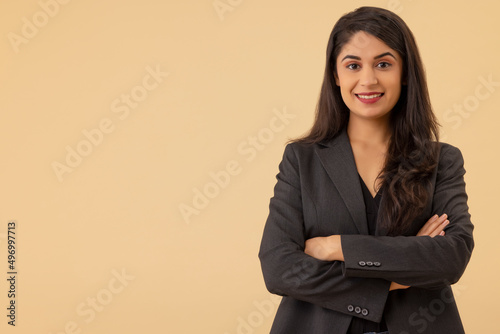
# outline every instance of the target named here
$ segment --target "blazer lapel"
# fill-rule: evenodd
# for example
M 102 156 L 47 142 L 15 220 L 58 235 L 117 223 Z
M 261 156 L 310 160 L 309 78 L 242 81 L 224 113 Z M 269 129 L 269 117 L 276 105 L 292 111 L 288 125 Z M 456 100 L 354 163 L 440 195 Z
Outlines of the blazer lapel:
M 360 234 L 369 234 L 368 226 L 366 218 L 366 211 L 360 182 L 354 158 L 346 130 L 345 130 L 332 140 L 324 143 L 316 147 L 316 153 L 330 178 L 339 192 Z

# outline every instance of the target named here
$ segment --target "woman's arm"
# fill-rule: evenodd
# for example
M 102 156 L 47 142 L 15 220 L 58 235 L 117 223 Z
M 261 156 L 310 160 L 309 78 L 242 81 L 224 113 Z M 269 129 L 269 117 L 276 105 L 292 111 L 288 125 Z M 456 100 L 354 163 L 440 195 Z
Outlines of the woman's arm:
M 270 211 L 264 231 L 259 256 L 266 285 L 270 292 L 280 295 L 288 296 L 339 312 L 364 318 L 372 321 L 380 322 L 389 291 L 390 281 L 378 278 L 367 278 L 347 277 L 343 275 L 342 261 L 327 262 L 316 259 L 304 253 L 305 239 L 304 223 L 302 203 L 307 194 L 301 191 L 299 165 L 292 145 L 288 145 L 285 150 L 284 156 L 280 165 L 273 197 L 270 203 Z M 356 314 L 349 309 L 354 306 L 366 310 L 365 314 Z
M 455 283 L 462 275 L 469 261 L 474 245 L 472 234 L 473 228 L 468 210 L 467 195 L 465 189 L 463 159 L 459 150 L 449 145 L 443 144 L 441 151 L 433 199 L 433 211 L 439 213 L 447 212 L 449 223 L 446 227 L 446 235 L 441 237 L 419 236 L 399 236 L 395 237 L 383 236 L 349 235 L 341 235 L 341 242 L 342 255 L 344 259 L 343 268 L 345 277 L 359 277 L 382 278 L 404 285 L 427 288 L 434 288 Z M 378 263 L 378 266 L 367 266 L 367 262 Z
M 304 252 L 309 255 L 319 260 L 326 261 L 344 261 L 340 235 L 333 235 L 328 237 L 317 237 L 306 240 Z M 449 220 L 447 220 L 447 214 L 440 215 L 442 216 L 435 215 L 429 219 L 416 235 L 419 236 L 429 236 L 432 238 L 436 236 L 444 236 L 445 234 L 444 228 L 449 224 Z M 399 284 L 395 282 L 391 282 L 389 291 L 409 288 L 409 286 Z
M 344 257 L 341 244 L 341 235 L 332 235 L 327 237 L 317 237 L 306 240 L 304 252 L 309 255 L 319 260 L 326 261 L 344 261 Z M 433 237 L 438 236 L 444 236 L 445 234 L 444 228 L 449 224 L 449 220 L 447 220 L 447 214 L 440 215 L 442 216 L 435 215 L 429 219 L 416 235 L 419 236 L 428 236 Z

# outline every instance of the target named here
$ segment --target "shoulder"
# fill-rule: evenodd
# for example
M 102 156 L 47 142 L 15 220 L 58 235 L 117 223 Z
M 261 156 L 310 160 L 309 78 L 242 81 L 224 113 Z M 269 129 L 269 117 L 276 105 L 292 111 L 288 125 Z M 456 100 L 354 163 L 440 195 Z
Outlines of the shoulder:
M 440 149 L 438 163 L 438 175 L 453 175 L 451 174 L 459 175 L 463 175 L 465 172 L 464 167 L 464 161 L 463 156 L 459 148 L 456 147 L 447 143 L 439 143 Z
M 459 148 L 456 147 L 447 143 L 444 143 L 440 142 L 439 145 L 440 149 L 439 158 L 439 164 L 444 163 L 450 163 L 454 161 L 459 161 L 463 163 L 463 156 Z
M 309 143 L 304 141 L 298 140 L 293 141 L 288 143 L 285 148 L 285 154 L 294 154 L 297 158 L 304 157 L 309 158 L 313 155 L 318 151 L 335 147 L 337 148 L 350 148 L 349 138 L 348 140 L 347 132 L 344 130 L 338 133 L 332 138 L 322 140 L 318 142 L 313 143 Z
M 304 165 L 305 162 L 314 159 L 314 148 L 317 144 L 309 144 L 298 142 L 291 142 L 286 144 L 282 158 L 281 164 L 281 168 L 292 167 L 298 173 L 302 169 L 300 166 Z
M 292 154 L 296 156 L 302 156 L 310 154 L 312 153 L 318 145 L 319 144 L 305 143 L 299 141 L 295 141 L 287 144 L 286 143 L 285 150 L 285 155 L 290 154 Z

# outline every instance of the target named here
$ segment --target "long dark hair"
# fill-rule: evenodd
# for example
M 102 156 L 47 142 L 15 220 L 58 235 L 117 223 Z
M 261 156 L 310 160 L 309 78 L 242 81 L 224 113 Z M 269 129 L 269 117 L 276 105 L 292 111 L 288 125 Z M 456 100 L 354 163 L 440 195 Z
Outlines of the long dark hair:
M 400 17 L 385 9 L 373 7 L 361 7 L 340 18 L 333 29 L 328 42 L 326 66 L 314 123 L 308 134 L 294 141 L 305 143 L 317 143 L 333 138 L 346 128 L 349 118 L 349 110 L 343 101 L 340 90 L 335 81 L 337 58 L 343 46 L 348 43 L 354 34 L 361 31 L 371 34 L 381 40 L 391 48 L 399 53 L 403 60 L 403 83 L 400 98 L 390 114 L 390 123 L 391 137 L 384 167 L 379 176 L 384 194 L 379 210 L 381 222 L 388 230 L 389 235 L 399 235 L 406 232 L 412 221 L 421 213 L 429 198 L 430 177 L 437 164 L 439 146 L 435 143 L 439 141 L 438 124 L 431 107 L 425 74 L 416 42 L 411 31 Z

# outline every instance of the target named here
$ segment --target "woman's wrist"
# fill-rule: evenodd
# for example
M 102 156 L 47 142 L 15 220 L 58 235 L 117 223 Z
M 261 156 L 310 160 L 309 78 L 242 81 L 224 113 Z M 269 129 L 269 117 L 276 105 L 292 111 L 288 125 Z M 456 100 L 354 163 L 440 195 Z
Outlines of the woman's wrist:
M 330 242 L 332 246 L 332 261 L 344 261 L 344 258 L 341 243 L 341 236 L 339 235 L 333 235 L 328 238 L 330 238 Z

